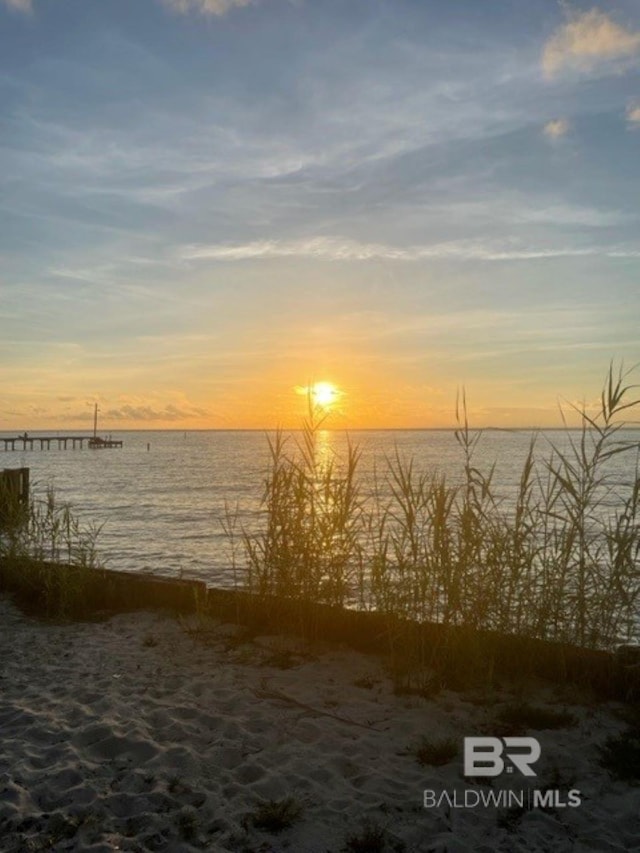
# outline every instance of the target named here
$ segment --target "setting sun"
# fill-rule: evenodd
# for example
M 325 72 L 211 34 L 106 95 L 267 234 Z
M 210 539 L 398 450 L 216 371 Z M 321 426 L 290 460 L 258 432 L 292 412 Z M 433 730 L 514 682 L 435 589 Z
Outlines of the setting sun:
M 336 401 L 338 397 L 338 389 L 332 383 L 326 382 L 318 382 L 313 385 L 311 389 L 311 394 L 314 404 L 323 407 L 328 407 Z
M 336 385 L 327 381 L 319 381 L 296 389 L 298 393 L 306 395 L 313 406 L 323 409 L 330 409 L 339 399 L 343 394 Z

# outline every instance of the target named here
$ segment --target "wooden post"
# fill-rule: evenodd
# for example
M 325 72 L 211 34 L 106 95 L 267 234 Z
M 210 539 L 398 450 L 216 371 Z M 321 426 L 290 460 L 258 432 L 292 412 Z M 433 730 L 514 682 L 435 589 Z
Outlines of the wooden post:
M 0 527 L 5 523 L 15 524 L 22 510 L 28 508 L 29 494 L 29 468 L 21 468 L 17 469 L 5 469 L 0 472 Z

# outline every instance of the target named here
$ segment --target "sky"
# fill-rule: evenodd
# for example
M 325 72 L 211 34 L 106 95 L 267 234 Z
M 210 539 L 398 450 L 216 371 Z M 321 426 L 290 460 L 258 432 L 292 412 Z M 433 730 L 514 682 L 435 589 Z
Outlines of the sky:
M 561 3 L 542 0 L 35 0 L 0 0 L 0 431 L 90 427 L 96 402 L 104 429 L 295 427 L 306 409 L 305 387 L 322 380 L 336 387 L 328 424 L 338 429 L 451 426 L 457 394 L 464 387 L 472 426 L 559 426 L 559 405 L 593 404 L 611 362 L 629 367 L 640 360 L 640 10 L 637 0 Z

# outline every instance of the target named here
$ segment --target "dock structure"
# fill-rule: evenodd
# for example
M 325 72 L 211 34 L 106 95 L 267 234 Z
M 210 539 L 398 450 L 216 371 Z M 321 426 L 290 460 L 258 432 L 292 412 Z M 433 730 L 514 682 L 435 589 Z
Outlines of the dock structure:
M 121 447 L 123 446 L 123 441 L 115 441 L 110 438 L 106 439 L 102 438 L 97 435 L 98 413 L 98 404 L 95 402 L 94 411 L 94 427 L 93 436 L 89 439 L 88 446 L 92 449 L 101 449 Z
M 98 407 L 95 403 L 94 414 L 94 426 L 93 435 L 58 435 L 54 436 L 40 435 L 30 436 L 26 431 L 20 435 L 9 437 L 0 437 L 0 442 L 4 442 L 4 451 L 33 450 L 35 446 L 39 445 L 40 450 L 50 450 L 52 443 L 60 450 L 67 450 L 70 446 L 73 451 L 77 448 L 84 449 L 85 441 L 89 449 L 123 448 L 123 441 L 100 437 L 97 434 L 97 423 Z
M 104 439 L 96 436 L 80 435 L 56 436 L 30 436 L 25 433 L 21 435 L 9 437 L 0 437 L 0 442 L 4 443 L 4 452 L 20 450 L 24 451 L 38 449 L 43 450 L 50 450 L 52 446 L 61 450 L 74 449 L 82 449 L 86 446 L 91 449 L 120 448 L 124 445 L 122 440 Z

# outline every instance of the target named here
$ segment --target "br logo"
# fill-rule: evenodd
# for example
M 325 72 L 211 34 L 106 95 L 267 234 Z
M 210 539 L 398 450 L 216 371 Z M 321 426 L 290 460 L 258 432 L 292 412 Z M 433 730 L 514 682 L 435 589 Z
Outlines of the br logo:
M 514 765 L 524 776 L 537 776 L 531 766 L 540 758 L 541 748 L 537 739 L 530 737 L 465 737 L 464 742 L 464 776 L 477 776 L 494 777 L 505 772 L 505 759 L 509 762 L 506 767 L 506 773 L 512 773 Z

